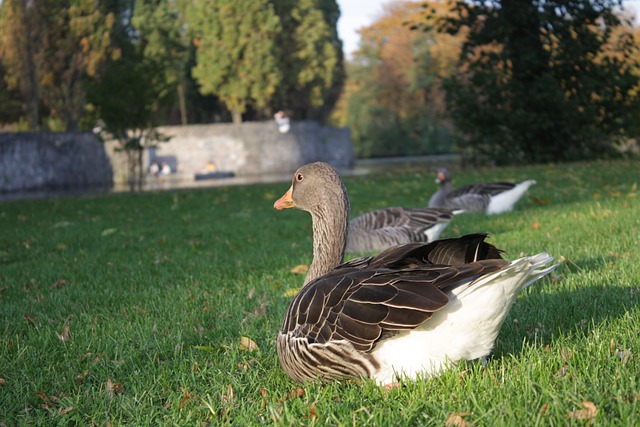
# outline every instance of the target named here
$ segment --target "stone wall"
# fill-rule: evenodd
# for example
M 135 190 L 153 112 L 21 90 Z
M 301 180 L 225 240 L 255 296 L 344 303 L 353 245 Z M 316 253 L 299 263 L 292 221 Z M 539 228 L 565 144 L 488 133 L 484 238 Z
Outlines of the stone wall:
M 145 166 L 155 161 L 168 163 L 174 172 L 186 179 L 193 179 L 194 174 L 205 170 L 209 162 L 213 162 L 217 170 L 233 172 L 237 175 L 254 175 L 293 172 L 302 164 L 319 160 L 327 162 L 337 167 L 352 167 L 355 162 L 349 129 L 323 126 L 313 121 L 293 121 L 288 133 L 280 133 L 275 122 L 249 122 L 238 125 L 228 123 L 219 124 L 159 127 L 159 132 L 172 137 L 169 142 L 160 144 L 158 148 L 149 150 L 145 157 Z M 126 175 L 124 156 L 107 147 L 111 157 L 121 156 L 113 164 L 117 180 Z
M 0 133 L 0 192 L 18 192 L 67 189 L 112 188 L 113 183 L 113 172 L 104 147 L 91 133 L 26 133 Z
M 274 122 L 246 122 L 240 125 L 222 124 L 159 127 L 160 132 L 173 137 L 170 141 L 145 152 L 144 164 L 147 168 L 153 161 L 166 162 L 170 165 L 175 179 L 192 181 L 196 173 L 204 171 L 211 161 L 217 170 L 233 172 L 236 176 L 246 176 L 290 173 L 305 163 L 321 160 L 340 168 L 351 168 L 355 162 L 349 129 L 326 127 L 314 121 L 293 122 L 288 133 L 281 133 Z M 24 192 L 54 189 L 77 189 L 103 187 L 111 188 L 115 184 L 125 183 L 127 178 L 126 155 L 117 150 L 118 144 L 114 141 L 100 142 L 90 133 L 0 133 L 0 192 Z

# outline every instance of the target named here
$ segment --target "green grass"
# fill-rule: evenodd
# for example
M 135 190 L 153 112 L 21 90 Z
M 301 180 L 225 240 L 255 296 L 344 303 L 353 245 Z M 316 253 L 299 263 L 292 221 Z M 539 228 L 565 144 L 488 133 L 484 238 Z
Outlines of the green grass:
M 309 214 L 292 210 L 276 212 L 272 203 L 286 191 L 288 183 L 239 187 L 0 203 L 0 425 L 309 425 L 444 425 L 447 419 L 468 425 L 640 425 L 640 307 L 640 229 L 639 164 L 629 161 L 455 171 L 455 185 L 484 180 L 535 178 L 538 182 L 514 212 L 498 216 L 468 215 L 456 217 L 442 237 L 488 231 L 491 242 L 506 250 L 508 259 L 547 250 L 563 263 L 551 278 L 538 282 L 520 295 L 503 327 L 491 358 L 485 368 L 474 362 L 465 363 L 439 377 L 407 384 L 388 393 L 369 383 L 293 384 L 279 368 L 273 340 L 290 298 L 286 292 L 301 285 L 303 278 L 290 272 L 292 267 L 311 261 L 311 228 Z M 371 209 L 395 205 L 422 206 L 436 189 L 433 172 L 424 168 L 404 169 L 345 179 L 355 215 Z M 241 337 L 248 337 L 259 346 L 254 352 L 241 348 Z M 598 414 L 589 413 L 582 402 L 593 402 Z

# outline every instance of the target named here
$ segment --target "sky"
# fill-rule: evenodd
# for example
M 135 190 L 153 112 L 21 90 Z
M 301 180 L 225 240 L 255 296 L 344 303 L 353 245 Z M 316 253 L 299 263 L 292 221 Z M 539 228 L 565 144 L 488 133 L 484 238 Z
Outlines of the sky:
M 397 2 L 400 0 L 336 0 L 341 10 L 341 16 L 338 22 L 338 32 L 340 37 L 343 42 L 343 46 L 346 57 L 350 58 L 352 53 L 356 50 L 359 40 L 359 36 L 356 30 L 367 26 L 373 22 L 382 14 L 383 8 L 383 4 Z M 635 11 L 637 17 L 640 10 L 640 0 L 624 0 L 625 8 Z M 638 17 L 635 21 L 638 22 Z

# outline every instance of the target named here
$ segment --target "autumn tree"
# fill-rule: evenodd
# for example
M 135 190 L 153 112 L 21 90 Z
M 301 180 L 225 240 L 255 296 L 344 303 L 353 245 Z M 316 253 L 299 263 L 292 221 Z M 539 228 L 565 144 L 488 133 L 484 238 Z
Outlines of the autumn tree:
M 560 161 L 598 157 L 612 152 L 612 142 L 628 130 L 628 118 L 638 113 L 639 101 L 631 90 L 638 85 L 637 64 L 629 59 L 637 46 L 629 32 L 612 42 L 612 35 L 622 22 L 615 10 L 622 4 L 617 0 L 594 1 L 586 0 L 552 1 L 530 0 L 452 1 L 453 16 L 436 20 L 441 30 L 454 34 L 466 28 L 471 29 L 461 52 L 458 71 L 447 80 L 448 106 L 456 125 L 465 135 L 464 146 L 475 159 L 491 159 L 499 163 Z
M 114 22 L 114 15 L 105 15 L 99 3 L 93 0 L 41 0 L 36 2 L 24 0 L 8 0 L 3 3 L 3 26 L 2 57 L 7 69 L 7 78 L 11 85 L 20 87 L 27 105 L 26 112 L 30 126 L 35 129 L 40 126 L 39 108 L 42 103 L 51 119 L 60 123 L 62 129 L 77 130 L 86 105 L 84 82 L 86 78 L 95 76 L 101 64 L 107 59 L 110 52 L 110 32 Z M 50 123 L 49 127 L 57 125 Z
M 430 32 L 412 31 L 412 27 L 424 19 L 423 7 L 415 2 L 399 2 L 385 6 L 384 13 L 371 25 L 360 30 L 360 42 L 352 60 L 348 62 L 346 87 L 338 108 L 333 117 L 340 124 L 350 127 L 358 156 L 368 157 L 439 153 L 451 151 L 450 125 L 447 119 L 441 80 L 450 75 L 455 66 L 462 38 Z M 441 13 L 446 13 L 443 3 L 434 2 L 432 7 Z
M 187 12 L 187 20 L 197 46 L 197 63 L 193 69 L 193 75 L 199 83 L 201 92 L 218 96 L 231 112 L 235 123 L 241 122 L 243 114 L 250 105 L 259 108 L 265 107 L 272 99 L 282 79 L 282 74 L 277 61 L 276 38 L 281 29 L 281 23 L 269 0 L 193 0 Z

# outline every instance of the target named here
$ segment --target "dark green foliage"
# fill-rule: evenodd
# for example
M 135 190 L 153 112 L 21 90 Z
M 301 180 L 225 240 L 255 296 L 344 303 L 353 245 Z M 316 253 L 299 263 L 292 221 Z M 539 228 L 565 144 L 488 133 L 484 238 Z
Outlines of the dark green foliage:
M 476 159 L 490 158 L 499 163 L 539 162 L 584 159 L 613 155 L 612 144 L 618 137 L 630 134 L 629 122 L 640 110 L 640 100 L 630 92 L 640 81 L 634 70 L 638 65 L 629 58 L 636 48 L 631 33 L 614 38 L 612 33 L 623 23 L 613 12 L 619 1 L 594 2 L 587 0 L 555 1 L 519 0 L 455 2 L 455 17 L 439 20 L 439 28 L 454 34 L 466 27 L 472 28 L 460 56 L 459 72 L 447 80 L 448 107 L 458 129 L 466 135 L 462 150 Z
M 192 71 L 200 86 L 200 91 L 204 94 L 213 94 L 220 98 L 232 114 L 234 122 L 240 122 L 242 114 L 252 105 L 258 108 L 263 108 L 271 101 L 282 78 L 282 70 L 278 67 L 275 40 L 281 29 L 280 21 L 268 0 L 243 1 L 231 0 L 196 0 L 186 13 L 190 29 L 196 40 L 197 48 L 197 63 Z
M 342 44 L 337 33 L 337 22 L 340 16 L 340 12 L 335 0 L 303 0 L 299 1 L 283 0 L 272 0 L 272 4 L 281 21 L 282 29 L 278 36 L 278 61 L 282 70 L 283 76 L 274 104 L 275 108 L 288 110 L 295 119 L 323 119 L 329 114 L 340 94 L 345 77 L 343 66 Z

